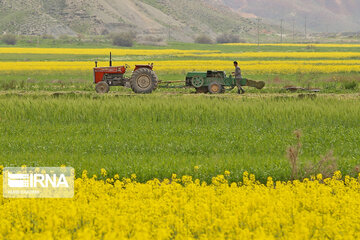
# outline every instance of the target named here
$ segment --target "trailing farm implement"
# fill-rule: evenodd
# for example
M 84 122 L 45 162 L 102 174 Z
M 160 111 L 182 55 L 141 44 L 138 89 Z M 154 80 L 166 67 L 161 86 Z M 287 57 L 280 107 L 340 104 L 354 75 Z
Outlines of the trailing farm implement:
M 237 86 L 237 80 L 231 74 L 227 75 L 225 71 L 191 72 L 187 73 L 185 81 L 160 81 L 155 73 L 153 64 L 143 65 L 135 65 L 135 67 L 130 78 L 124 76 L 130 66 L 126 64 L 123 66 L 112 66 L 111 52 L 110 57 L 109 67 L 98 67 L 95 61 L 94 76 L 94 82 L 96 85 L 95 89 L 99 93 L 108 93 L 111 86 L 122 86 L 131 88 L 135 93 L 146 94 L 151 93 L 158 88 L 194 88 L 197 93 L 203 93 L 220 94 L 233 89 Z M 245 86 L 254 87 L 261 90 L 265 85 L 265 83 L 261 81 L 260 82 L 243 78 L 239 81 L 241 86 Z M 174 86 L 176 83 L 182 85 Z
M 189 72 L 186 76 L 186 86 L 195 88 L 197 93 L 207 93 L 216 94 L 223 93 L 227 90 L 231 90 L 236 87 L 237 83 L 235 78 L 230 74 L 227 76 L 225 71 L 208 71 L 206 72 Z M 240 86 L 245 86 L 254 87 L 258 89 L 262 89 L 265 85 L 265 82 L 259 82 L 251 80 L 244 78 L 240 79 Z

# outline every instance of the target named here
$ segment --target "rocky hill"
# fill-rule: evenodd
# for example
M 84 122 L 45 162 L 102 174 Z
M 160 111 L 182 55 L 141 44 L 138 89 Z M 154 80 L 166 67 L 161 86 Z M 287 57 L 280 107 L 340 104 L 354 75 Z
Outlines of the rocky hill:
M 265 19 L 265 21 L 271 22 L 279 25 L 280 19 L 284 19 L 288 27 L 292 27 L 292 21 L 295 20 L 295 23 L 298 29 L 304 28 L 305 22 L 305 15 L 307 19 L 307 26 L 310 31 L 321 32 L 347 32 L 349 31 L 356 32 L 360 31 L 360 1 L 356 0 L 206 0 L 210 3 L 223 4 L 230 7 L 243 16 L 250 17 L 259 17 Z
M 193 41 L 195 35 L 206 33 L 213 37 L 222 32 L 233 32 L 245 36 L 256 35 L 256 22 L 240 15 L 240 13 L 221 3 L 212 3 L 202 0 L 107 0 L 0 0 L 0 32 L 12 32 L 18 34 L 26 34 L 33 35 L 44 34 L 59 35 L 66 34 L 70 35 L 83 34 L 103 34 L 115 32 L 135 31 L 140 38 L 159 38 L 183 41 Z M 261 27 L 271 29 L 271 27 L 264 25 Z

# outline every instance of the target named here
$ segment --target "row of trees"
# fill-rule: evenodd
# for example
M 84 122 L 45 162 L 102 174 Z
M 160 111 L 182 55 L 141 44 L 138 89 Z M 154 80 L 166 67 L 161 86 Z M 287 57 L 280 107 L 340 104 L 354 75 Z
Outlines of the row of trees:
M 198 43 L 203 44 L 207 44 L 220 43 L 220 44 L 225 43 L 243 43 L 247 42 L 243 39 L 239 39 L 241 38 L 237 35 L 233 34 L 229 33 L 231 34 L 222 34 L 218 36 L 215 40 L 215 43 L 211 37 L 205 34 L 200 35 L 195 38 L 195 42 Z
M 114 45 L 117 46 L 132 47 L 136 38 L 136 34 L 132 32 L 128 32 L 124 33 L 120 33 L 108 35 Z M 216 39 L 216 43 L 238 43 L 245 42 L 244 40 L 239 38 L 239 36 L 232 34 L 221 34 L 223 35 L 219 35 Z M 6 44 L 9 45 L 15 45 L 17 42 L 17 38 L 15 35 L 11 34 L 5 34 L 1 36 L 1 41 Z M 195 40 L 196 43 L 207 44 L 212 44 L 215 42 L 207 35 L 204 34 L 197 36 Z M 43 37 L 44 39 L 48 39 L 50 37 Z M 61 40 L 63 40 L 63 37 L 60 37 Z M 49 35 L 45 35 L 43 36 L 47 36 Z
M 4 34 L 3 36 L 2 34 L 1 41 L 4 43 L 8 45 L 15 45 L 17 41 L 17 40 L 16 36 L 12 34 Z
M 136 36 L 134 33 L 121 33 L 117 34 L 114 34 L 110 35 L 113 45 L 119 46 L 132 47 Z M 17 41 L 17 36 L 13 34 L 5 34 L 1 36 L 0 37 L 0 42 L 3 42 L 4 44 L 11 45 L 16 45 Z M 59 38 L 60 40 L 66 42 L 67 40 L 68 42 L 70 37 L 66 35 L 61 35 Z M 54 39 L 54 37 L 50 35 L 43 35 L 42 38 L 45 39 Z
M 118 33 L 120 34 L 115 34 L 111 35 L 112 41 L 113 41 L 113 45 L 130 47 L 132 46 L 134 41 L 135 41 L 136 35 L 133 33 Z M 221 34 L 216 38 L 215 42 L 220 44 L 225 43 L 245 43 L 246 41 L 242 39 L 237 35 L 233 34 Z M 205 44 L 213 44 L 214 42 L 210 36 L 203 34 L 196 37 L 195 40 L 196 43 Z

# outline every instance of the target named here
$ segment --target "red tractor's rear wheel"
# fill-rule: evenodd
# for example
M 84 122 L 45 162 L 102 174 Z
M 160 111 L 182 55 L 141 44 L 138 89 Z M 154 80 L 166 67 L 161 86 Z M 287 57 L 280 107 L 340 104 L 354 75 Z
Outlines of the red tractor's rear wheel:
M 97 93 L 108 93 L 110 88 L 108 84 L 104 81 L 99 82 L 97 83 L 95 88 Z
M 155 73 L 155 72 L 150 69 L 146 68 L 141 68 L 134 71 L 134 72 L 131 78 L 130 82 L 132 90 L 136 93 L 140 93 L 144 94 L 151 93 L 155 90 L 156 90 L 158 83 L 158 79 Z

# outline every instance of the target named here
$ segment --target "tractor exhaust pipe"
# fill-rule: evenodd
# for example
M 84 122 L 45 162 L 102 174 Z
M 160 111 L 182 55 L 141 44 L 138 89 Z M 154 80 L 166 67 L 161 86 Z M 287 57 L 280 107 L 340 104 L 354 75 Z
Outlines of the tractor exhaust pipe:
M 110 57 L 109 66 L 112 67 L 112 55 L 110 51 Z

